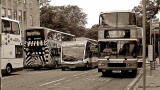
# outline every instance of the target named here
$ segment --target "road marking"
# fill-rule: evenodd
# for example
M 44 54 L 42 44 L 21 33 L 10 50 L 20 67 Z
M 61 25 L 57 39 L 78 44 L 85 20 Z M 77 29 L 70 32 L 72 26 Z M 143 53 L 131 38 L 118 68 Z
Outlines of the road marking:
M 143 72 L 142 69 L 141 69 L 138 74 L 138 76 L 136 76 L 136 78 L 124 89 L 127 90 L 133 90 L 134 88 L 141 79 L 142 77 Z
M 7 79 L 12 77 L 14 76 L 5 76 L 7 77 L 2 77 L 2 80 Z
M 73 75 L 74 77 L 79 76 L 90 72 L 83 72 L 85 73 L 81 73 L 79 74 Z
M 60 85 L 62 83 L 57 83 L 53 85 L 57 86 L 55 85 Z
M 77 78 L 81 78 L 79 77 L 74 77 Z
M 42 84 L 39 86 L 44 86 L 49 84 L 58 82 L 64 80 L 66 78 L 61 78 L 63 79 L 60 79 L 49 82 Z

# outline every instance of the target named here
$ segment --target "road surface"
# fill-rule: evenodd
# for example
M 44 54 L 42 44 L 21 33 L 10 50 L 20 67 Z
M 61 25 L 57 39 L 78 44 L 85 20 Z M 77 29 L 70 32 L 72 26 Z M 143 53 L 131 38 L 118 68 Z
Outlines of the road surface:
M 85 70 L 75 70 L 61 71 L 61 69 L 56 69 L 52 70 L 25 70 L 18 72 L 16 72 L 9 76 L 4 76 L 2 80 L 2 90 L 124 90 L 129 83 L 131 83 L 134 79 L 133 77 L 123 76 L 120 74 L 113 74 L 110 76 L 106 77 L 102 76 L 102 74 L 97 72 L 97 69 Z

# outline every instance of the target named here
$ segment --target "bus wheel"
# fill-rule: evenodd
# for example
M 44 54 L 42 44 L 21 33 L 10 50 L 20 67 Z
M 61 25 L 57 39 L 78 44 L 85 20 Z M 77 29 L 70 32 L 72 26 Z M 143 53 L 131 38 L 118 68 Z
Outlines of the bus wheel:
M 66 70 L 65 67 L 62 67 L 62 71 L 65 71 Z
M 57 70 L 58 66 L 58 62 L 55 62 L 55 67 Z
M 6 73 L 7 75 L 11 74 L 12 70 L 12 66 L 11 65 L 7 65 L 6 68 Z
M 105 76 L 111 76 L 112 71 L 110 70 L 105 70 L 107 71 L 102 71 L 102 75 Z
M 132 73 L 133 77 L 136 77 L 137 73 L 137 70 L 132 70 Z
M 89 65 L 87 61 L 85 68 L 86 69 L 88 70 L 89 69 Z

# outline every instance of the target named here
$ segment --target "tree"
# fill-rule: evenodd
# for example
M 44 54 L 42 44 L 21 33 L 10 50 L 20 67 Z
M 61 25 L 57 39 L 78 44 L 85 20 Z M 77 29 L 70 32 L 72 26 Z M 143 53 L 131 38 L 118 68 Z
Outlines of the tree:
M 149 36 L 150 36 L 150 19 L 152 19 L 156 18 L 156 14 L 160 11 L 160 0 L 146 0 L 146 35 Z M 141 16 L 142 18 L 143 8 L 142 10 L 143 6 L 142 2 L 141 0 L 140 5 L 134 7 L 133 10 L 135 12 L 136 12 L 138 19 L 137 17 L 138 21 L 137 19 L 138 23 L 138 26 L 142 27 L 142 19 Z M 146 37 L 147 39 L 147 45 L 149 42 L 149 38 L 151 37 Z M 140 21 L 141 23 L 139 23 Z
M 147 17 L 146 15 L 147 22 L 148 21 L 153 18 L 157 18 L 155 16 L 160 10 L 160 0 L 146 0 L 146 13 Z M 141 0 L 140 5 L 134 7 L 133 10 L 133 11 L 137 13 L 137 15 L 141 16 L 143 12 L 142 13 L 143 8 L 142 10 L 143 4 L 142 6 L 142 2 Z
M 85 28 L 84 27 L 87 22 L 86 20 L 86 16 L 87 16 L 82 10 L 82 9 L 77 6 L 73 6 L 67 5 L 69 6 L 50 6 L 46 7 L 46 6 L 41 8 L 40 21 L 41 19 L 41 26 L 46 27 L 53 29 L 59 30 L 60 31 L 69 33 L 73 34 L 77 36 L 83 36 L 84 32 L 85 32 Z
M 96 24 L 92 26 L 90 30 L 89 28 L 86 32 L 85 37 L 92 39 L 98 40 L 98 34 L 99 26 L 100 25 Z

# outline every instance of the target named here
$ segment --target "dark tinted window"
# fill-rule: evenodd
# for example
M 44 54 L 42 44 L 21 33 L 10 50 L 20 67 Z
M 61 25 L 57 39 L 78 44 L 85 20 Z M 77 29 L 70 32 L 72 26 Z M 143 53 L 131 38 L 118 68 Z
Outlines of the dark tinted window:
M 27 41 L 31 41 L 44 40 L 45 36 L 44 38 L 44 30 L 42 29 L 34 29 L 30 30 L 26 30 L 26 39 Z

